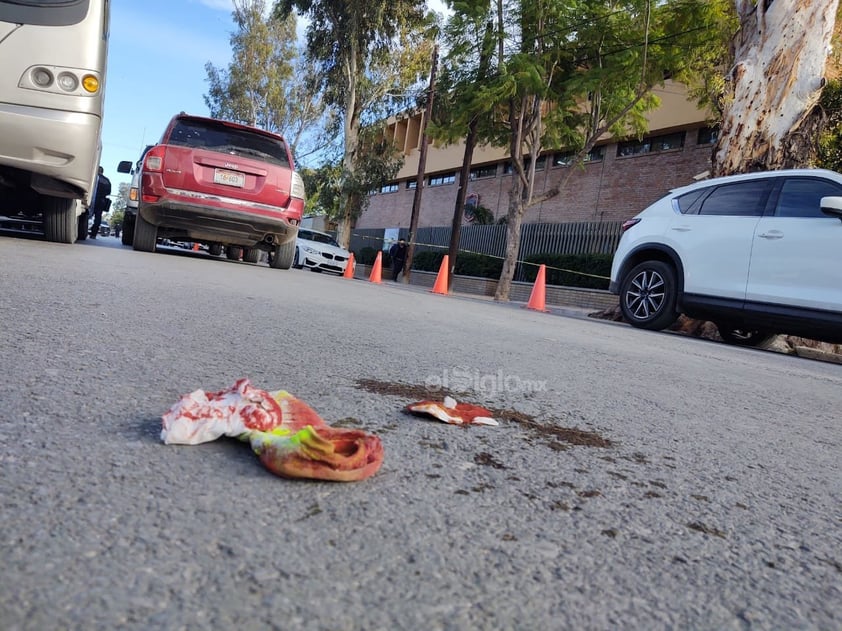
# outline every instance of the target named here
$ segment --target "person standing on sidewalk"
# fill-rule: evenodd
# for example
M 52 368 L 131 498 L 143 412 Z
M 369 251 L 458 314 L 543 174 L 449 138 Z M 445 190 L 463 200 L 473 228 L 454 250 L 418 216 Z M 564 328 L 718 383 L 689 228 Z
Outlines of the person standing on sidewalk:
M 107 213 L 111 205 L 111 201 L 108 196 L 111 194 L 111 184 L 109 179 L 105 176 L 103 167 L 99 165 L 98 174 L 98 178 L 93 206 L 94 212 L 94 220 L 89 235 L 91 239 L 96 239 L 100 229 L 103 214 Z
M 396 282 L 399 274 L 402 272 L 407 256 L 407 245 L 405 239 L 400 238 L 397 243 L 391 246 L 389 252 L 392 264 L 392 279 Z

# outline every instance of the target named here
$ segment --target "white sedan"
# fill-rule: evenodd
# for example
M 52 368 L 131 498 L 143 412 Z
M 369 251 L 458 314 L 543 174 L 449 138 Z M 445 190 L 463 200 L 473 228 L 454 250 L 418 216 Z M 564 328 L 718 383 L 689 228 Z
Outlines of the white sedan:
M 293 265 L 297 268 L 309 268 L 316 271 L 327 271 L 341 274 L 345 271 L 350 255 L 349 251 L 341 247 L 330 234 L 303 228 L 298 231 L 294 261 Z

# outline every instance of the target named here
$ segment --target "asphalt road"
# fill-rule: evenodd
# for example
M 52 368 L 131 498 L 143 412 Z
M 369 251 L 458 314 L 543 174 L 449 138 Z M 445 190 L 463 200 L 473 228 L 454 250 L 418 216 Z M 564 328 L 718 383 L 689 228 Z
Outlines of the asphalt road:
M 842 477 L 840 473 L 842 366 L 682 337 L 397 286 L 211 259 L 202 252 L 136 253 L 111 237 L 68 246 L 0 236 L 0 363 L 3 374 L 0 414 L 0 629 L 72 629 L 423 629 L 842 629 Z M 166 446 L 159 441 L 160 415 L 182 394 L 197 388 L 220 389 L 247 375 L 258 387 L 289 390 L 319 411 L 328 422 L 367 429 L 381 436 L 387 454 L 382 469 L 370 480 L 347 484 L 285 481 L 266 472 L 246 445 L 230 439 L 193 447 Z M 468 390 L 456 398 L 512 411 L 498 427 L 458 427 L 402 414 L 415 386 Z

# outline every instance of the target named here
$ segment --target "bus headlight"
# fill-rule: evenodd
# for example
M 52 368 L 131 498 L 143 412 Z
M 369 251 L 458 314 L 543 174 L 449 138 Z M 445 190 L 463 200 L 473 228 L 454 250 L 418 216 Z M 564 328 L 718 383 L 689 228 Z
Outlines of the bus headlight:
M 101 83 L 99 77 L 92 72 L 68 67 L 38 65 L 27 68 L 21 76 L 18 85 L 22 88 L 66 95 L 91 97 L 101 92 Z
M 37 67 L 32 70 L 31 75 L 33 83 L 38 87 L 45 88 L 51 85 L 53 81 L 53 75 L 48 69 L 41 67 Z
M 63 72 L 58 75 L 58 80 L 57 80 L 59 87 L 60 87 L 67 92 L 72 92 L 76 90 L 79 84 L 79 82 L 76 76 L 68 72 Z

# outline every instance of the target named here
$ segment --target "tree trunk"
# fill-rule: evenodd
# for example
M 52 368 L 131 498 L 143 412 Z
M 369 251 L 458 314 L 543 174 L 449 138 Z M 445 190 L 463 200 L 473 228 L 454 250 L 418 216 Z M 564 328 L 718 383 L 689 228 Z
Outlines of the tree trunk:
M 356 170 L 356 152 L 358 148 L 360 123 L 359 102 L 357 92 L 357 49 L 353 37 L 349 57 L 345 62 L 345 70 L 347 85 L 345 96 L 343 173 L 342 178 L 344 183 Z M 342 186 L 342 191 L 340 197 L 340 214 L 337 235 L 337 241 L 343 248 L 348 248 L 350 244 L 351 231 L 354 223 L 357 206 L 357 201 L 348 186 Z
M 754 171 L 807 166 L 815 152 L 817 120 L 811 115 L 819 99 L 839 0 L 768 0 L 755 3 L 751 0 L 735 0 L 741 26 L 733 41 L 735 64 L 729 75 L 731 93 L 726 102 L 719 140 L 714 152 L 712 170 L 715 176 Z
M 494 301 L 508 301 L 512 283 L 516 269 L 519 250 L 523 215 L 526 207 L 523 197 L 523 185 L 518 177 L 514 175 L 512 187 L 509 193 L 509 206 L 507 214 L 507 235 L 505 259 L 494 297 Z

